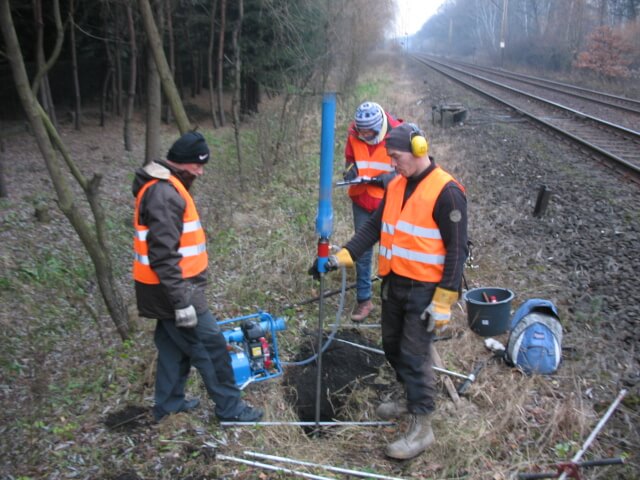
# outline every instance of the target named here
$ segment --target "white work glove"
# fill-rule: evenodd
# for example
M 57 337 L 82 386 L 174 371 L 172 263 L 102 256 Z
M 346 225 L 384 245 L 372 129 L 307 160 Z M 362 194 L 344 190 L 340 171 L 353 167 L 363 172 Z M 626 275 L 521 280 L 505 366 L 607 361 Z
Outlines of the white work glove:
M 196 311 L 192 304 L 187 307 L 180 309 L 175 310 L 175 322 L 177 327 L 186 328 L 195 328 L 198 322 L 197 315 Z
M 429 317 L 427 328 L 428 332 L 436 331 L 434 333 L 439 336 L 447 329 L 451 318 L 451 308 L 458 298 L 458 293 L 444 288 L 436 287 L 431 303 L 427 307 L 422 314 L 420 318 L 425 321 Z

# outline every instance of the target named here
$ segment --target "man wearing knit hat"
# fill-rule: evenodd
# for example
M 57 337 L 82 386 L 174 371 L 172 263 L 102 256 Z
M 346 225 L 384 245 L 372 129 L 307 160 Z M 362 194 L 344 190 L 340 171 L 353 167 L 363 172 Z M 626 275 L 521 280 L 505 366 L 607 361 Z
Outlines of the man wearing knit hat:
M 379 205 L 384 193 L 384 187 L 395 175 L 385 148 L 385 136 L 395 127 L 403 122 L 386 113 L 378 103 L 365 101 L 356 108 L 353 121 L 349 127 L 345 150 L 345 172 L 343 176 L 345 180 L 370 179 L 350 186 L 348 192 L 352 205 L 354 226 L 356 230 L 367 221 Z M 373 310 L 371 276 L 373 247 L 362 253 L 356 263 L 356 296 L 357 304 L 352 313 L 351 317 L 354 322 L 362 322 Z
M 327 269 L 349 266 L 376 242 L 380 241 L 379 274 L 382 278 L 381 296 L 382 310 L 381 322 L 383 347 L 387 359 L 395 371 L 397 378 L 404 387 L 405 398 L 383 403 L 377 408 L 377 414 L 384 420 L 409 415 L 408 430 L 386 447 L 386 455 L 398 459 L 412 458 L 426 449 L 435 440 L 431 425 L 431 416 L 435 408 L 436 393 L 431 346 L 434 336 L 445 330 L 451 317 L 451 307 L 458 299 L 464 265 L 467 255 L 467 220 L 466 199 L 463 186 L 435 163 L 428 153 L 428 145 L 423 132 L 415 125 L 404 123 L 391 131 L 386 138 L 386 150 L 398 175 L 387 186 L 383 200 L 372 216 L 337 253 L 329 258 Z
M 240 397 L 225 340 L 215 319 L 208 307 L 205 296 L 208 265 L 205 234 L 194 202 L 189 192 L 192 182 L 203 173 L 210 154 L 205 138 L 199 132 L 187 132 L 170 147 L 166 161 L 151 162 L 136 171 L 132 189 L 135 199 L 134 225 L 135 231 L 133 273 L 138 310 L 141 316 L 156 319 L 154 339 L 158 351 L 155 390 L 154 418 L 158 421 L 170 414 L 194 409 L 200 404 L 198 399 L 185 399 L 185 386 L 192 365 L 199 371 L 208 394 L 215 404 L 215 414 L 221 420 L 253 422 L 262 418 L 262 411 L 246 404 Z

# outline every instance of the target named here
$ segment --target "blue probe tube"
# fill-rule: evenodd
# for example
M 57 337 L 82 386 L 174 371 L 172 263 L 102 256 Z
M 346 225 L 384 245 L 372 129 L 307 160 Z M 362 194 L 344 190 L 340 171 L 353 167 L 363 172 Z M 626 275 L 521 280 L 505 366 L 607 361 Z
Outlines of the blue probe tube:
M 336 94 L 332 92 L 323 95 L 322 109 L 321 147 L 320 158 L 320 169 L 319 196 L 318 209 L 316 221 L 316 231 L 320 239 L 320 243 L 328 244 L 333 228 L 332 191 L 334 140 L 336 102 Z M 321 253 L 319 247 L 318 262 L 318 271 L 322 273 L 326 273 L 326 264 L 328 257 L 328 248 L 323 249 L 326 253 Z

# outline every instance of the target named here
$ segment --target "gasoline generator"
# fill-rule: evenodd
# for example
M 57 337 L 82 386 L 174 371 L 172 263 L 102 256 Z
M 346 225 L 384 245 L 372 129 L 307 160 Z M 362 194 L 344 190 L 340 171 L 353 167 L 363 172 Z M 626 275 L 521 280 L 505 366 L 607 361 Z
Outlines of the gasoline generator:
M 217 322 L 221 326 L 239 322 L 239 326 L 221 331 L 226 339 L 237 386 L 241 389 L 245 388 L 249 383 L 267 380 L 282 375 L 283 371 L 279 357 L 276 332 L 286 329 L 286 323 L 284 318 L 274 318 L 266 312 L 259 312 L 251 315 L 229 319 Z

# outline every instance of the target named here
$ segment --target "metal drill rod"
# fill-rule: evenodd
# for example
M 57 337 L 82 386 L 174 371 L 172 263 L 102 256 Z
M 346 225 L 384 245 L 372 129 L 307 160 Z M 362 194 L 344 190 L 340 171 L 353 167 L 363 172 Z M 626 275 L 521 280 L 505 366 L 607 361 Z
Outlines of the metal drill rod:
M 392 426 L 396 424 L 395 422 L 387 421 L 322 421 L 318 422 L 312 421 L 268 421 L 246 422 L 222 421 L 219 426 L 226 427 L 269 426 L 317 426 L 317 425 L 325 427 L 342 426 Z
M 317 364 L 316 387 L 315 412 L 315 421 L 318 426 L 320 422 L 321 402 L 322 365 L 323 328 L 324 310 L 324 299 L 323 295 L 324 289 L 325 277 L 325 273 L 320 273 L 320 288 L 319 311 L 317 337 Z
M 466 375 L 455 372 L 434 366 L 432 366 L 433 370 L 452 376 L 458 377 L 473 382 L 476 378 L 475 374 Z M 374 348 L 362 345 L 345 340 L 336 338 L 335 340 L 342 343 L 348 344 L 355 347 L 365 350 L 384 355 L 384 351 L 379 349 Z
M 270 455 L 249 451 L 244 451 L 244 454 L 253 457 L 280 462 L 289 463 L 305 466 L 323 469 L 352 476 L 365 477 L 369 479 L 396 480 L 404 480 L 398 477 L 392 477 L 384 475 L 356 470 L 337 467 L 331 465 L 319 464 L 280 456 Z
M 260 462 L 253 461 L 246 459 L 220 454 L 216 454 L 216 459 L 236 462 L 273 471 L 282 472 L 294 475 L 317 480 L 332 480 L 336 478 L 317 475 L 272 465 Z

